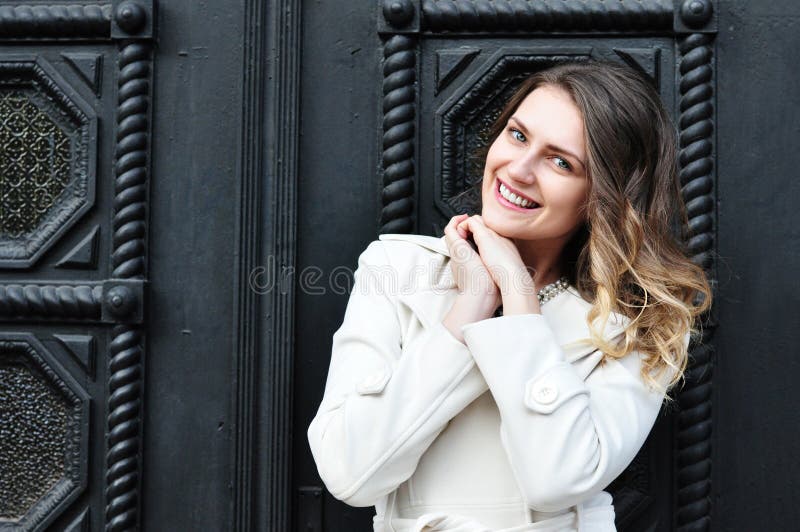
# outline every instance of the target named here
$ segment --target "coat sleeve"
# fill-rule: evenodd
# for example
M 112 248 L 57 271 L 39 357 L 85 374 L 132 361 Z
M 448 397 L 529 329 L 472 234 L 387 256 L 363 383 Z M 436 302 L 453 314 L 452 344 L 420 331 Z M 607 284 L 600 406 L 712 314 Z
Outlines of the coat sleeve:
M 612 359 L 597 365 L 584 381 L 574 365 L 566 360 L 551 328 L 541 314 L 522 314 L 482 320 L 462 327 L 465 340 L 497 403 L 501 417 L 501 439 L 526 502 L 534 510 L 550 512 L 573 506 L 585 498 L 606 488 L 632 461 L 654 424 L 664 397 L 663 393 L 649 389 L 640 375 L 640 354 L 634 352 L 621 359 Z
M 430 327 L 406 345 L 401 344 L 401 330 L 393 284 L 386 279 L 401 272 L 393 272 L 382 241 L 373 241 L 360 256 L 343 322 L 333 337 L 330 365 L 323 400 L 306 433 L 321 478 L 333 496 L 353 506 L 371 506 L 410 477 L 423 453 L 456 414 L 488 389 L 466 346 L 460 342 L 440 323 Z

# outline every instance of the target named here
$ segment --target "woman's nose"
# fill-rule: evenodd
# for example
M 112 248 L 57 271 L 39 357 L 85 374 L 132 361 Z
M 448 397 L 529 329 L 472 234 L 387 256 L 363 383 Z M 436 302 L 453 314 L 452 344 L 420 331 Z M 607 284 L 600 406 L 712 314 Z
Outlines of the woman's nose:
M 529 151 L 520 154 L 508 163 L 508 175 L 513 179 L 522 183 L 529 184 L 536 180 L 534 169 L 534 159 L 533 154 Z

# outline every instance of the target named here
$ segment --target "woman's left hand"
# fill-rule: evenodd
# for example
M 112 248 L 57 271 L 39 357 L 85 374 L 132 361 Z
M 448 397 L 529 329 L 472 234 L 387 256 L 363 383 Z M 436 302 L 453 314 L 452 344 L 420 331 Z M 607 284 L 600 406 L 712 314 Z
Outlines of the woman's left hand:
M 500 291 L 503 299 L 504 315 L 514 313 L 518 304 L 524 304 L 526 308 L 520 308 L 520 312 L 538 312 L 538 303 L 532 274 L 524 263 L 516 245 L 512 240 L 499 234 L 487 226 L 480 215 L 474 215 L 461 222 L 458 226 L 471 233 L 478 248 L 478 252 L 486 267 Z M 514 308 L 509 308 L 510 302 Z

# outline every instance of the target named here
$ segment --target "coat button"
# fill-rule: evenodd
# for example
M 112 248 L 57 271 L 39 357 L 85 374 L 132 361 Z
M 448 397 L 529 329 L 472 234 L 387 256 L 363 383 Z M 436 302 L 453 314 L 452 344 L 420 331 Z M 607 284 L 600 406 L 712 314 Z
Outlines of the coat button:
M 556 387 L 552 385 L 544 383 L 536 385 L 532 391 L 533 399 L 540 404 L 550 404 L 555 401 L 558 396 L 558 391 Z
M 387 380 L 388 380 L 386 372 L 380 371 L 369 375 L 360 381 L 355 390 L 361 394 L 371 394 L 380 393 L 383 389 Z
M 384 377 L 384 373 L 376 373 L 369 376 L 362 382 L 362 386 L 366 388 L 373 388 L 379 385 L 382 381 Z

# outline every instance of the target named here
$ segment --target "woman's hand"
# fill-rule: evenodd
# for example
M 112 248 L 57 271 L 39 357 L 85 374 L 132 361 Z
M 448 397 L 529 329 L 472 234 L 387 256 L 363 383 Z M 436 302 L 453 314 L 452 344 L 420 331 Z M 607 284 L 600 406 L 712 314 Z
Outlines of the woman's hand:
M 479 254 L 475 251 L 467 240 L 468 233 L 464 228 L 458 229 L 457 225 L 468 217 L 465 213 L 452 218 L 445 228 L 445 238 L 450 254 L 450 266 L 458 287 L 458 295 L 453 306 L 443 320 L 443 324 L 457 339 L 463 343 L 463 336 L 461 330 L 461 326 L 491 317 L 501 302 L 500 291 L 486 267 Z
M 492 314 L 500 303 L 500 293 L 481 257 L 472 247 L 467 239 L 470 234 L 463 228 L 459 229 L 459 224 L 469 216 L 463 213 L 452 218 L 445 228 L 445 239 L 450 252 L 450 266 L 457 284 L 460 294 L 472 298 L 477 303 L 482 303 L 482 307 L 487 308 L 491 307 Z
M 457 223 L 456 229 L 461 235 L 465 231 L 472 234 L 479 251 L 479 256 L 492 279 L 500 291 L 505 315 L 524 313 L 539 313 L 540 309 L 534 283 L 533 275 L 526 266 L 515 243 L 510 239 L 499 234 L 485 225 L 480 214 L 469 217 L 465 217 Z

